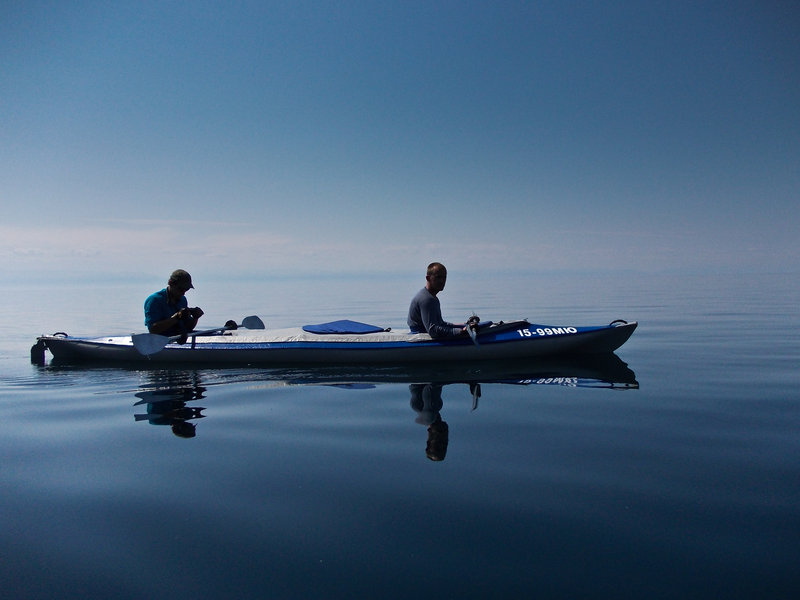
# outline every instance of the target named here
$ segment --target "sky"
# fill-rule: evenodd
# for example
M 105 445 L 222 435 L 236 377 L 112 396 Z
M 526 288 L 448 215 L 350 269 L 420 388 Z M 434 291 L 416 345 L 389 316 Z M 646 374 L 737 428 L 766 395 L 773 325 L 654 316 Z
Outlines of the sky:
M 182 266 L 196 276 L 419 272 L 432 260 L 443 261 L 451 271 L 740 271 L 799 272 L 800 264 L 800 5 L 794 1 L 445 2 L 387 1 L 88 1 L 60 2 L 5 0 L 0 7 L 0 275 L 6 282 L 33 278 L 152 277 Z

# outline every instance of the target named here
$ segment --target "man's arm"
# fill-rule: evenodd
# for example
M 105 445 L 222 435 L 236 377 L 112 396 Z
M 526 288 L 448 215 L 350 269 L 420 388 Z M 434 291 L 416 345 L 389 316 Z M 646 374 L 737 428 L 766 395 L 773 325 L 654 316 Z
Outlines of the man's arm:
M 420 310 L 421 318 L 426 330 L 432 338 L 436 339 L 453 337 L 459 334 L 463 331 L 463 326 L 459 326 L 451 323 L 446 322 L 442 319 L 440 304 L 436 298 L 431 297 L 430 300 L 420 303 Z
M 150 333 L 156 334 L 160 334 L 164 333 L 172 328 L 178 324 L 180 320 L 176 315 L 173 315 L 166 319 L 161 320 L 153 323 L 149 325 L 148 329 Z
M 185 331 L 189 332 L 194 329 L 200 317 L 204 314 L 201 308 L 196 307 L 194 308 L 185 308 L 181 309 L 171 316 L 165 319 L 160 320 L 153 323 L 148 327 L 149 333 L 159 334 L 163 334 L 182 322 L 185 324 Z

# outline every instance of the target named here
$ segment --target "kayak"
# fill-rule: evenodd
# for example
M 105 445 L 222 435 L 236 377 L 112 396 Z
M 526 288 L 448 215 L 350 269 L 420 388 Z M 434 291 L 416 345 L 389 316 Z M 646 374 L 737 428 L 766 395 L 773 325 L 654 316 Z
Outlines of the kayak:
M 160 364 L 181 363 L 188 365 L 355 365 L 417 363 L 438 363 L 456 361 L 493 361 L 605 353 L 611 353 L 627 341 L 637 327 L 637 323 L 620 320 L 601 326 L 557 326 L 534 324 L 524 320 L 479 323 L 473 336 L 464 335 L 445 339 L 432 339 L 428 334 L 394 331 L 354 321 L 339 321 L 317 325 L 273 330 L 263 329 L 259 317 L 246 317 L 239 328 L 232 321 L 225 327 L 190 333 L 187 339 L 170 338 L 148 333 L 97 337 L 70 336 L 64 333 L 40 336 L 31 350 L 33 362 L 44 363 L 45 349 L 59 362 L 147 362 Z

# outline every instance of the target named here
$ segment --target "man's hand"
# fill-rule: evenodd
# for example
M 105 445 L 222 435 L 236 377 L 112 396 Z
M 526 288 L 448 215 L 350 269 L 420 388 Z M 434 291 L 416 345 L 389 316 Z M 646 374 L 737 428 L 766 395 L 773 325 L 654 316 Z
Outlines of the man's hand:
M 172 316 L 179 321 L 191 319 L 196 321 L 204 314 L 203 310 L 198 307 L 192 308 L 184 308 L 179 311 Z

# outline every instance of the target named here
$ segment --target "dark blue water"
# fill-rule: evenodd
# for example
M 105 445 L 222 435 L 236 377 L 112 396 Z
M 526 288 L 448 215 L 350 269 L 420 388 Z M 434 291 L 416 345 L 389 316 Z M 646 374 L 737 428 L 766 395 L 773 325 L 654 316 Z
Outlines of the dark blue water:
M 98 334 L 141 330 L 141 301 L 151 290 L 136 284 L 14 287 L 0 311 L 5 337 L 0 346 L 0 587 L 3 597 L 337 598 L 482 597 L 701 598 L 795 598 L 800 592 L 798 533 L 800 529 L 800 338 L 800 286 L 794 277 L 761 275 L 681 276 L 610 275 L 599 277 L 548 275 L 454 277 L 441 297 L 445 316 L 458 321 L 475 311 L 489 319 L 525 318 L 554 325 L 606 323 L 617 318 L 640 321 L 640 328 L 617 354 L 639 386 L 602 381 L 622 377 L 624 365 L 562 365 L 546 373 L 538 364 L 514 365 L 516 379 L 497 381 L 510 373 L 473 364 L 450 370 L 292 370 L 238 369 L 165 370 L 30 365 L 28 349 L 39 333 Z M 274 281 L 261 283 L 197 282 L 191 301 L 204 307 L 208 326 L 258 313 L 270 327 L 347 317 L 402 328 L 407 302 L 422 282 L 414 277 L 375 280 Z M 31 298 L 22 308 L 10 298 Z

